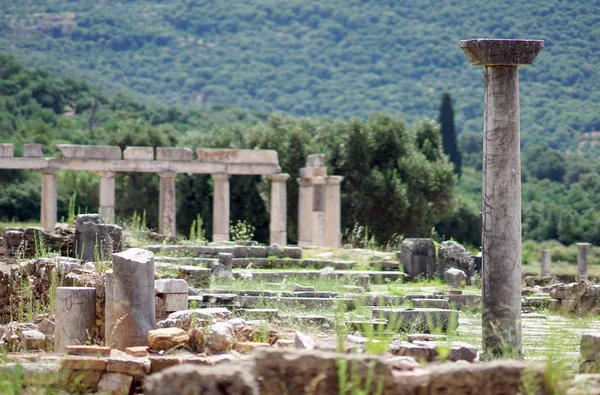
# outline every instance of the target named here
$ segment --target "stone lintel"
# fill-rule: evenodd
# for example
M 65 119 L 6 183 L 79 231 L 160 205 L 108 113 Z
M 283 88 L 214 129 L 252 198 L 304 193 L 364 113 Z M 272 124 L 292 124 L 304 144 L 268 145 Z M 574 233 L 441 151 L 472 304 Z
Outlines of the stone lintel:
M 286 173 L 277 173 L 279 174 L 274 174 L 268 175 L 268 178 L 273 182 L 286 182 L 290 177 L 290 175 Z
M 277 151 L 272 150 L 252 150 L 230 149 L 206 149 L 202 148 L 196 150 L 198 161 L 203 162 L 221 163 L 230 164 L 262 164 L 279 166 Z
M 189 161 L 193 160 L 193 151 L 189 148 L 183 148 L 161 147 L 156 147 L 156 160 L 173 161 Z
M 531 64 L 544 46 L 544 40 L 514 40 L 492 39 L 470 39 L 470 40 L 461 40 L 460 45 L 465 54 L 474 66 L 522 66 Z

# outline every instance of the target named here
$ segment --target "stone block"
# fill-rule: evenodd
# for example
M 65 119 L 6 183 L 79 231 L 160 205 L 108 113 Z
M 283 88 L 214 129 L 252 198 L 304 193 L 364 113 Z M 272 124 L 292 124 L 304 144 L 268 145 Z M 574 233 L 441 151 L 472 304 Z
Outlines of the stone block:
M 75 232 L 75 251 L 78 258 L 84 261 L 101 261 L 110 259 L 112 254 L 114 241 L 111 235 L 110 229 L 105 225 L 104 220 L 99 214 L 81 214 L 76 217 Z
M 170 394 L 175 392 L 183 394 L 223 394 L 258 395 L 257 383 L 250 372 L 250 368 L 240 361 L 235 363 L 226 363 L 214 366 L 196 366 L 189 364 L 162 369 L 159 373 L 149 376 L 144 382 L 144 394 L 149 395 L 157 395 Z
M 107 363 L 106 368 L 107 372 L 122 373 L 138 377 L 146 375 L 150 372 L 150 362 L 148 359 L 138 358 L 127 356 L 120 357 L 112 357 L 107 359 Z
M 133 381 L 133 377 L 125 374 L 119 373 L 104 373 L 98 383 L 97 388 L 99 393 L 108 393 L 112 395 L 129 395 Z
M 42 350 L 46 348 L 46 336 L 41 332 L 37 330 L 26 330 L 19 332 L 19 339 L 22 347 L 26 350 Z
M 318 177 L 322 177 L 322 178 L 327 176 L 327 168 L 325 167 L 304 167 L 299 170 L 301 180 L 302 179 L 312 179 Z
M 106 359 L 99 358 L 86 356 L 68 356 L 61 359 L 61 369 L 82 370 L 94 370 L 105 371 L 107 362 Z
M 156 310 L 160 312 L 172 312 L 184 310 L 188 309 L 188 294 L 161 294 L 157 295 L 156 302 L 157 300 Z
M 582 359 L 585 360 L 600 361 L 600 332 L 598 333 L 583 333 L 580 342 L 580 351 Z
M 14 155 L 14 153 L 13 144 L 0 144 L 0 157 L 6 158 L 7 157 L 13 157 Z
M 323 154 L 311 154 L 307 156 L 306 163 L 306 167 L 325 167 L 325 155 Z
M 65 375 L 66 381 L 60 386 L 74 393 L 96 393 L 97 385 L 101 379 L 103 372 L 99 370 L 91 370 L 83 369 L 81 370 L 71 370 L 68 375 Z
M 421 238 L 410 238 L 404 240 L 403 243 L 402 248 L 399 254 L 399 258 L 405 269 L 406 274 L 413 278 L 424 277 L 430 277 L 434 274 L 436 258 L 435 247 L 433 239 Z
M 249 249 L 248 255 L 249 257 L 262 258 L 266 258 L 267 256 L 267 247 L 257 246 L 250 246 Z
M 110 347 L 97 346 L 75 345 L 69 345 L 65 347 L 67 355 L 86 356 L 99 357 L 106 357 L 110 356 L 111 351 Z
M 127 347 L 124 351 L 129 355 L 135 357 L 144 357 L 148 356 L 148 346 L 137 346 L 133 347 Z
M 155 286 L 155 290 L 158 295 L 163 293 L 170 294 L 175 294 L 179 293 L 188 294 L 188 285 L 186 281 L 182 279 L 159 279 L 154 282 Z
M 211 287 L 211 282 L 212 270 L 207 268 L 202 268 L 191 266 L 184 265 L 178 267 L 179 272 L 179 276 L 186 280 L 189 286 L 196 288 L 200 288 L 207 289 Z
M 124 160 L 145 161 L 150 161 L 154 160 L 154 147 L 131 147 L 127 146 L 123 152 Z
M 295 259 L 301 259 L 302 257 L 302 249 L 301 247 L 297 247 L 285 246 L 283 250 L 283 256 L 288 258 Z
M 193 160 L 193 151 L 189 148 L 182 148 L 160 147 L 156 147 L 156 161 L 189 161 Z
M 450 309 L 450 302 L 446 299 L 420 299 L 416 298 L 411 300 L 412 304 L 417 308 L 429 308 L 446 309 Z
M 64 158 L 71 159 L 86 159 L 109 160 L 121 160 L 122 154 L 120 147 L 116 146 L 86 145 L 80 145 L 60 144 L 56 146 L 62 153 Z
M 165 350 L 185 346 L 189 340 L 187 332 L 182 329 L 174 327 L 169 328 L 161 328 L 149 331 L 148 336 L 148 343 L 150 348 L 157 350 Z
M 207 321 L 229 320 L 234 318 L 232 314 L 227 308 L 203 308 L 199 309 L 195 309 L 173 312 L 164 320 L 157 322 L 157 328 L 179 327 L 186 330 L 190 327 L 192 320 Z
M 24 144 L 23 157 L 32 158 L 39 158 L 43 157 L 42 147 L 41 144 Z
M 220 164 L 252 164 L 275 165 L 279 165 L 277 152 L 273 150 L 251 150 L 229 149 L 206 149 L 202 148 L 196 150 L 198 161 Z

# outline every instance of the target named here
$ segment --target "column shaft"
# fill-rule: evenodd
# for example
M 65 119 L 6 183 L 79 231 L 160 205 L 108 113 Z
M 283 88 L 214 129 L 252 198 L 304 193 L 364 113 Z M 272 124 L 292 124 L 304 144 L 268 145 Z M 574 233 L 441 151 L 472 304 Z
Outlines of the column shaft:
M 95 335 L 94 331 L 96 322 L 96 288 L 92 287 L 57 287 L 56 292 L 56 321 L 54 351 L 58 353 L 63 353 L 68 345 L 83 345 Z
M 588 263 L 588 249 L 591 244 L 589 243 L 577 243 L 578 249 L 578 260 L 577 258 L 578 266 L 578 271 L 577 280 L 587 280 L 588 276 L 588 269 L 587 271 Z
M 57 221 L 57 170 L 51 169 L 42 170 L 42 179 L 41 202 L 41 226 L 47 231 L 53 231 Z
M 174 236 L 176 235 L 176 187 L 175 185 L 176 173 L 170 172 L 165 172 L 163 173 L 159 173 L 160 179 L 159 215 L 159 233 Z
M 327 179 L 326 191 L 325 208 L 326 217 L 325 246 L 329 248 L 340 248 L 340 242 L 341 215 L 340 186 L 343 177 L 338 176 L 329 176 Z
M 483 253 L 482 299 L 483 307 L 482 323 L 484 352 L 496 355 L 521 353 L 521 185 L 520 148 L 520 123 L 518 69 L 513 66 L 486 66 L 484 84 L 484 128 L 482 205 L 483 209 L 482 239 Z
M 551 251 L 547 249 L 543 249 L 545 250 L 542 250 L 541 261 L 541 276 L 550 276 L 551 274 Z
M 230 194 L 229 175 L 225 174 L 213 174 L 214 191 L 213 194 L 213 241 L 229 241 L 230 219 Z
M 299 185 L 298 224 L 298 246 L 308 246 L 312 245 L 312 223 L 313 201 L 313 186 L 310 179 L 302 178 L 298 178 L 297 181 Z
M 313 201 L 312 224 L 312 244 L 316 246 L 323 247 L 325 246 L 326 227 L 325 200 L 326 194 L 326 186 L 324 183 L 324 177 L 315 177 L 312 179 L 318 183 L 313 188 Z
M 289 177 L 289 174 L 275 174 L 270 176 L 271 182 L 271 202 L 270 235 L 270 244 L 277 244 L 284 247 L 287 243 L 287 199 L 286 182 Z
M 100 182 L 100 201 L 99 214 L 103 216 L 105 223 L 114 224 L 115 216 L 115 172 L 107 171 L 103 171 L 99 172 L 101 177 Z

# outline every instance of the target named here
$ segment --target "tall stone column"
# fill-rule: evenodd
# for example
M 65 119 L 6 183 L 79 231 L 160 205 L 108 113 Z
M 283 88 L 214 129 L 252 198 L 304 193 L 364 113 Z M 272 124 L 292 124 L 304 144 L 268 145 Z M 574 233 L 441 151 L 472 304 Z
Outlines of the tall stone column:
M 551 251 L 548 249 L 544 249 L 541 253 L 541 276 L 550 276 L 551 274 Z
M 229 180 L 230 176 L 226 174 L 212 174 L 214 187 L 213 196 L 213 241 L 229 241 L 230 219 L 230 187 Z
M 286 181 L 289 179 L 290 175 L 285 173 L 275 174 L 268 176 L 271 180 L 271 201 L 270 234 L 270 244 L 277 244 L 284 247 L 287 243 L 287 200 Z
M 175 181 L 177 173 L 171 172 L 164 172 L 159 173 L 160 179 L 159 214 L 159 233 L 174 236 L 176 235 L 176 190 Z
M 323 247 L 325 246 L 326 229 L 326 206 L 325 202 L 326 196 L 326 177 L 313 177 L 312 181 L 313 183 L 313 201 L 312 224 L 312 244 L 316 246 Z
M 520 144 L 520 120 L 518 66 L 530 65 L 543 47 L 543 40 L 503 40 L 475 39 L 461 41 L 461 47 L 474 66 L 485 66 L 484 81 L 484 128 L 482 204 L 483 212 L 482 237 L 483 257 L 482 280 L 482 326 L 484 358 L 506 355 L 522 355 L 521 314 L 521 181 Z
M 591 245 L 590 243 L 577 243 L 578 249 L 578 256 L 577 260 L 578 264 L 578 271 L 577 280 L 587 280 L 588 276 L 588 270 L 587 272 L 588 262 L 588 250 Z
M 64 353 L 66 345 L 83 345 L 94 335 L 94 331 L 96 320 L 96 287 L 57 287 L 56 292 L 56 323 L 55 332 L 54 351 L 58 353 Z
M 312 223 L 313 201 L 314 196 L 313 185 L 310 179 L 306 178 L 298 178 L 297 181 L 299 185 L 299 201 L 298 205 L 299 209 L 298 218 L 298 246 L 312 246 Z
M 325 214 L 326 214 L 325 246 L 329 248 L 340 248 L 341 209 L 340 186 L 343 179 L 343 176 L 330 176 L 326 178 Z
M 109 171 L 100 171 L 99 173 L 101 178 L 100 181 L 100 214 L 104 219 L 105 223 L 111 224 L 114 223 L 115 215 L 115 172 Z
M 106 273 L 105 294 L 105 342 L 107 346 L 123 350 L 127 347 L 147 345 L 147 336 L 149 331 L 155 328 L 156 321 L 155 308 L 154 267 L 154 253 L 144 249 L 134 248 L 123 252 L 112 254 L 112 269 Z
M 41 205 L 41 226 L 47 231 L 53 231 L 57 221 L 57 179 L 56 175 L 58 171 L 57 169 L 43 169 L 42 172 Z

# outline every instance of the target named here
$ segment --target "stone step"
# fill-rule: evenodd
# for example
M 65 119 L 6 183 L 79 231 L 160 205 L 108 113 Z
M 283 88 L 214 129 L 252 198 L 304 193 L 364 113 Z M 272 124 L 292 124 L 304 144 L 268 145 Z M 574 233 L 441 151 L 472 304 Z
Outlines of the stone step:
M 216 246 L 192 246 L 170 245 L 151 245 L 144 248 L 156 253 L 161 254 L 169 254 L 181 256 L 206 258 L 215 257 L 220 253 L 228 253 L 233 254 L 234 258 L 246 258 L 250 257 L 259 258 L 266 258 L 269 256 L 288 257 L 286 258 L 300 259 L 302 255 L 302 248 L 294 246 L 286 246 L 277 248 L 266 246 L 250 246 L 238 245 Z
M 253 279 L 257 279 L 265 281 L 282 281 L 287 278 L 292 277 L 296 277 L 308 279 L 314 279 L 323 276 L 325 277 L 330 276 L 334 278 L 338 278 L 347 277 L 358 280 L 358 276 L 366 274 L 369 275 L 372 283 L 379 284 L 384 283 L 386 279 L 389 281 L 394 281 L 404 277 L 404 273 L 397 271 L 365 271 L 343 270 L 334 270 L 329 272 L 325 272 L 318 270 L 269 270 L 262 271 L 248 270 L 252 273 Z M 235 269 L 233 272 L 234 277 L 239 277 L 239 272 Z
M 252 296 L 238 296 L 238 301 L 241 307 L 245 308 L 263 306 L 301 307 L 314 308 L 330 308 L 335 306 L 339 303 L 343 303 L 346 310 L 353 310 L 355 307 L 355 302 L 353 299 L 345 298 L 323 298 L 301 297 L 274 297 Z
M 475 308 L 481 308 L 481 295 L 475 294 L 438 294 L 421 293 L 417 294 L 408 294 L 403 296 L 408 300 L 419 299 L 444 299 L 448 301 L 451 307 L 456 309 Z
M 459 316 L 458 311 L 432 308 L 378 308 L 371 308 L 374 318 L 384 318 L 388 320 L 391 327 L 398 331 L 417 333 L 446 332 L 449 330 L 455 330 L 458 326 L 458 320 Z

